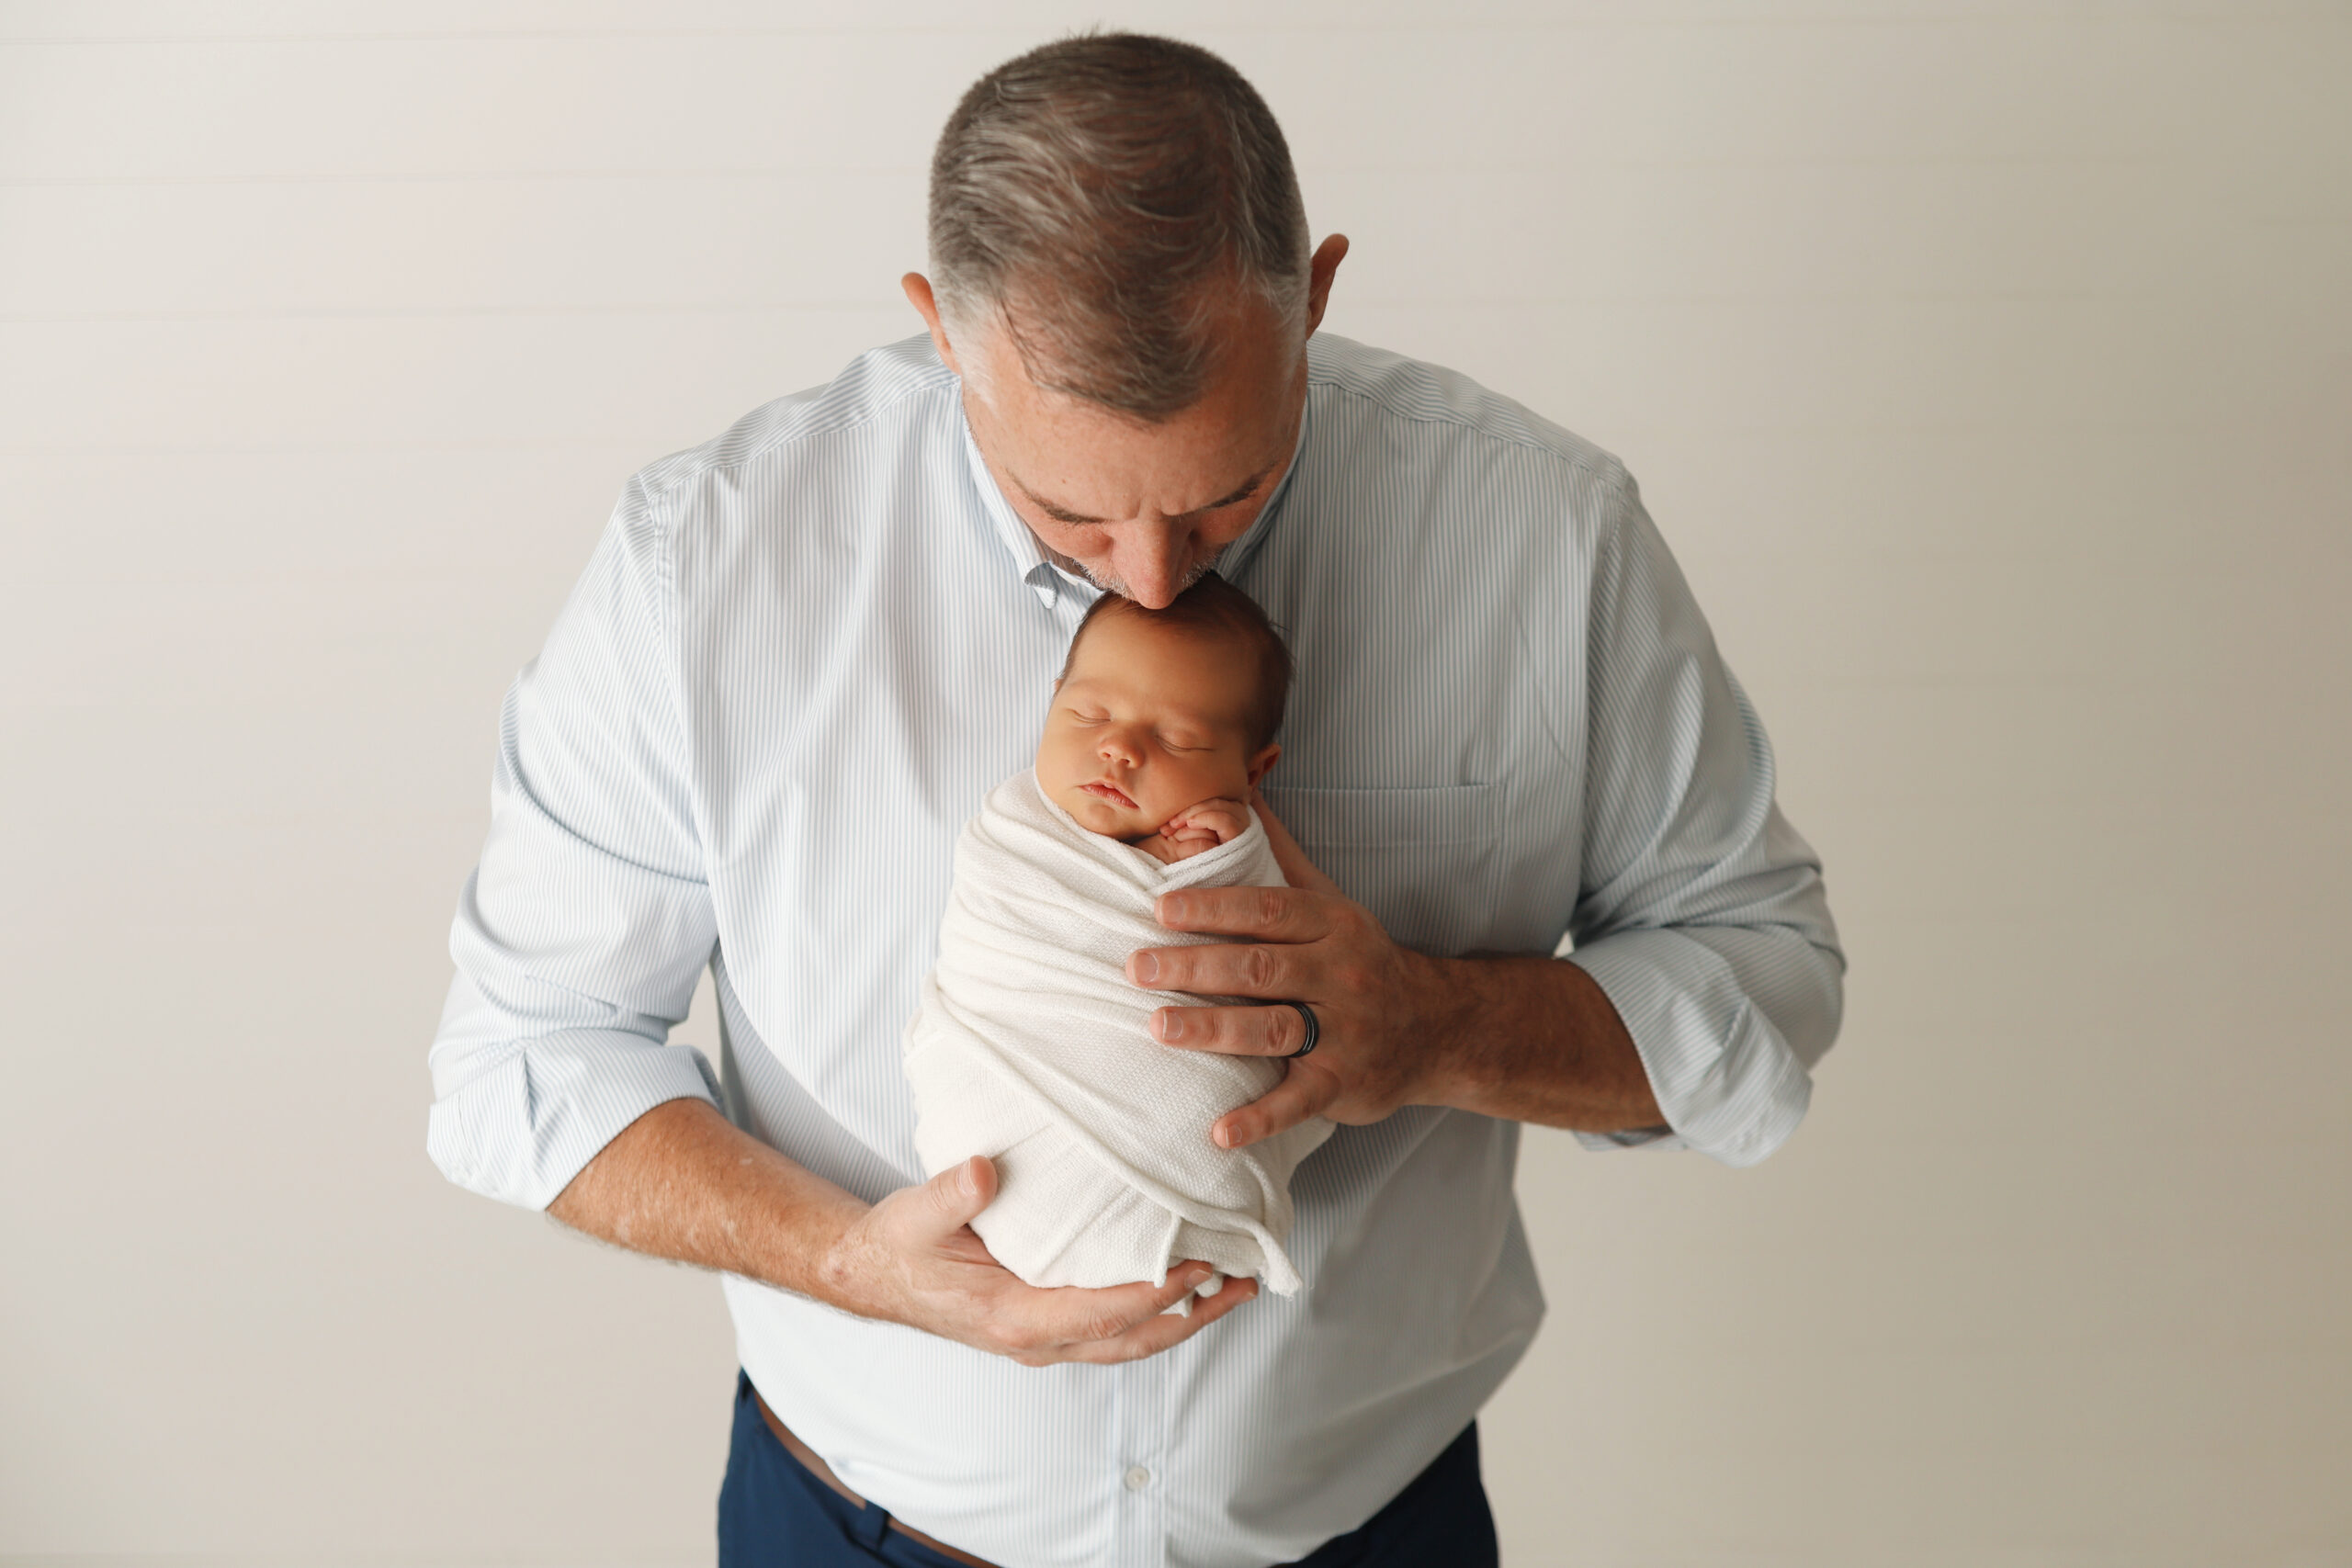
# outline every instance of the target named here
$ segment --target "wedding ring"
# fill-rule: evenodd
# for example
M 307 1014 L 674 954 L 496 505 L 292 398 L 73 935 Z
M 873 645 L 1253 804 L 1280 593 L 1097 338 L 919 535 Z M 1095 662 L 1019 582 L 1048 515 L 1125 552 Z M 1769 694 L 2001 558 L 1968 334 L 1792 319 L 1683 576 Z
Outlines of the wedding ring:
M 1281 1059 L 1295 1059 L 1304 1057 L 1315 1050 L 1319 1041 L 1319 1021 L 1314 1010 L 1306 1002 L 1294 1000 L 1285 1003 L 1296 1010 L 1303 1020 L 1305 1030 L 1305 1042 L 1295 1050 L 1288 1054 Z

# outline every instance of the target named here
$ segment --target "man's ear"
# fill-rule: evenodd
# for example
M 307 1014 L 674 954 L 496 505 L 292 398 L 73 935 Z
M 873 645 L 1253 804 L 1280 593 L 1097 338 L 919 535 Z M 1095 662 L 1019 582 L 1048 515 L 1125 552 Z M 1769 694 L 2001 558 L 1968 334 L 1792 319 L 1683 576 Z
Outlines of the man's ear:
M 901 277 L 902 291 L 923 320 L 941 360 L 949 369 L 962 375 L 941 319 L 932 288 L 922 274 L 910 272 Z
M 1255 788 L 1278 759 L 1281 751 L 1279 744 L 1270 743 L 1250 760 L 1247 769 L 1247 779 L 1250 787 Z
M 1339 267 L 1351 247 L 1347 236 L 1332 233 L 1313 253 L 1310 262 L 1306 333 L 1309 336 L 1317 329 L 1325 314 L 1332 284 Z

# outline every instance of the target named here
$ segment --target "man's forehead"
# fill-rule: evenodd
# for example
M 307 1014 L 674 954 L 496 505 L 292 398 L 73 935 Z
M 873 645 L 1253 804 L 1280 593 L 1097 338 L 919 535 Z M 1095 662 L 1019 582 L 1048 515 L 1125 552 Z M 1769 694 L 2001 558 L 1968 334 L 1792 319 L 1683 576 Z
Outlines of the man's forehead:
M 1008 475 L 1031 502 L 1057 521 L 1076 525 L 1103 524 L 1126 520 L 1140 512 L 1139 507 L 1113 508 L 1108 514 L 1086 512 L 1031 485 L 1016 472 Z M 1275 465 L 1270 463 L 1245 476 L 1231 489 L 1200 503 L 1174 510 L 1162 505 L 1157 508 L 1171 515 L 1186 515 L 1232 505 L 1251 498 L 1273 479 Z
M 1162 422 L 1149 423 L 1032 383 L 997 333 L 991 363 L 979 380 L 976 422 L 990 426 L 992 457 L 1008 479 L 1049 515 L 1069 523 L 1117 522 L 1150 513 L 1185 515 L 1244 501 L 1277 478 L 1295 439 L 1298 407 L 1296 366 L 1275 369 L 1258 355 L 1215 380 L 1197 404 Z
M 1196 418 L 1142 429 L 1113 417 L 1079 414 L 1030 420 L 999 415 L 996 445 L 1000 468 L 1026 498 L 1057 520 L 1073 523 L 1120 522 L 1148 514 L 1186 515 L 1239 502 L 1262 490 L 1278 477 L 1295 437 L 1295 417 L 1277 409 L 1262 419 L 1233 418 L 1224 411 L 1210 411 Z

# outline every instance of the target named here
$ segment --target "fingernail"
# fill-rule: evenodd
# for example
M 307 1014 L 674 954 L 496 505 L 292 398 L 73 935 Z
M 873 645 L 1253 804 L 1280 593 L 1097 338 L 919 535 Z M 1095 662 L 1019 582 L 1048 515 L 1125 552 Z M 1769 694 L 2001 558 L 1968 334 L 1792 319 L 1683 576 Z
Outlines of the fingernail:
M 1136 953 L 1131 956 L 1128 965 L 1130 976 L 1136 984 L 1149 984 L 1157 978 L 1159 965 L 1156 954 L 1148 949 Z
M 1159 1009 L 1154 1015 L 1154 1023 L 1159 1038 L 1164 1042 L 1172 1042 L 1181 1039 L 1185 1032 L 1181 1009 Z
M 1222 1122 L 1214 1125 L 1212 1131 L 1213 1141 L 1222 1148 L 1228 1148 L 1232 1146 L 1229 1128 Z
M 1184 919 L 1189 912 L 1189 900 L 1183 894 L 1169 894 L 1162 897 L 1159 903 L 1159 916 L 1162 924 L 1169 924 Z
M 978 1195 L 978 1184 L 975 1168 L 968 1158 L 960 1168 L 958 1186 L 967 1197 Z

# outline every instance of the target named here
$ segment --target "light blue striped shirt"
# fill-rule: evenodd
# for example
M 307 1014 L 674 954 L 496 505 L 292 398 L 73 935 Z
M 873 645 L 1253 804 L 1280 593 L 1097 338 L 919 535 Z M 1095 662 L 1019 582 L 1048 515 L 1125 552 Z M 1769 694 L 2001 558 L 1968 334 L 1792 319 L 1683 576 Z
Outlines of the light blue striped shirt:
M 921 1179 L 899 1040 L 933 954 L 958 829 L 989 787 L 1030 762 L 1065 645 L 1094 591 L 1046 561 L 970 447 L 956 381 L 921 336 L 862 356 L 830 386 L 767 404 L 711 442 L 639 473 L 548 640 L 505 700 L 488 841 L 452 932 L 458 973 L 434 1052 L 430 1154 L 455 1182 L 539 1208 L 632 1119 L 668 1099 L 713 1098 L 741 1127 L 867 1200 Z M 1762 1159 L 1794 1129 L 1839 1016 L 1842 963 L 1813 853 L 1776 810 L 1768 740 L 1618 460 L 1456 375 L 1324 334 L 1312 339 L 1306 420 L 1289 474 L 1219 567 L 1287 629 L 1299 669 L 1267 798 L 1315 861 L 1406 943 L 1434 953 L 1555 952 L 1590 972 L 1636 1041 L 1670 1130 L 1584 1141 L 1692 1147 L 1735 1166 Z M 1517 1124 L 1419 1107 L 1335 1135 L 1296 1175 L 1298 1297 L 1261 1299 L 1169 1353 L 1131 1366 L 1033 1369 L 729 1276 L 741 1360 L 773 1407 L 855 1489 L 916 1527 L 1003 1564 L 1250 1565 L 1294 1558 L 1365 1521 L 1467 1424 L 1532 1338 L 1544 1307 L 1512 1194 Z M 709 965 L 723 1019 L 719 1062 L 666 1040 Z

